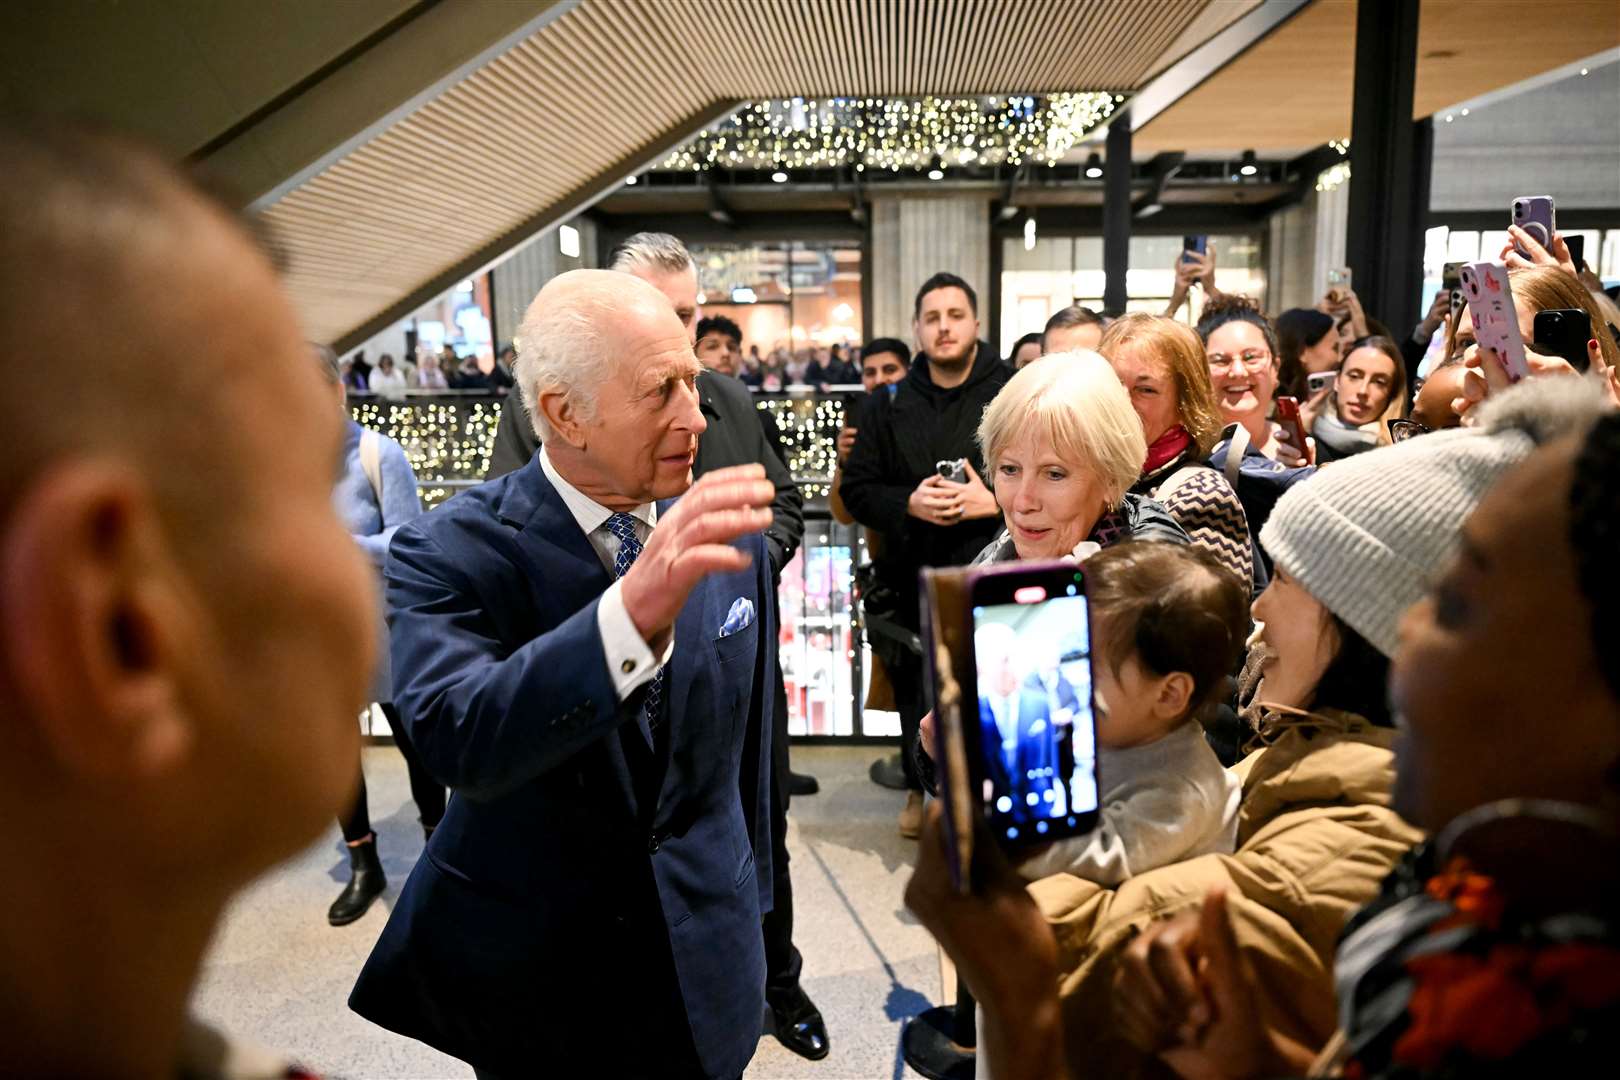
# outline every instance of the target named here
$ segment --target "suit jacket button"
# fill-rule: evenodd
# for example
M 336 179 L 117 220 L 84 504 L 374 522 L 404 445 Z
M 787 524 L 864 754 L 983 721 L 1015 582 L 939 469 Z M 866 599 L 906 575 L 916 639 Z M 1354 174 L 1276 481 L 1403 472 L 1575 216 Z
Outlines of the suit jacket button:
M 633 659 L 624 659 L 621 664 L 621 671 L 625 674 L 629 674 L 633 672 L 636 666 L 636 661 Z
M 648 844 L 648 848 L 649 854 L 654 854 L 659 851 L 661 844 L 660 838 L 656 834 L 650 837 Z

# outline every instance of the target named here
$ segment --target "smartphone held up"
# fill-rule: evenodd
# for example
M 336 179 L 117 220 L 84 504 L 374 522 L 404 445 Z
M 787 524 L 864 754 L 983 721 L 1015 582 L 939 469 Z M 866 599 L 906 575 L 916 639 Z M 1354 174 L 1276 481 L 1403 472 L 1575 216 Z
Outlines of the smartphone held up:
M 1509 379 L 1516 382 L 1530 374 L 1508 274 L 1503 265 L 1487 262 L 1466 263 L 1460 271 L 1462 289 L 1467 300 L 1476 340 L 1481 347 L 1491 349 L 1499 359 Z
M 964 890 L 972 862 L 972 837 L 980 822 L 1000 846 L 1010 851 L 1083 834 L 1095 827 L 1098 809 L 1095 714 L 1091 664 L 1091 623 L 1083 569 L 1065 560 L 925 571 L 924 586 L 931 666 L 936 690 L 935 748 L 953 873 Z

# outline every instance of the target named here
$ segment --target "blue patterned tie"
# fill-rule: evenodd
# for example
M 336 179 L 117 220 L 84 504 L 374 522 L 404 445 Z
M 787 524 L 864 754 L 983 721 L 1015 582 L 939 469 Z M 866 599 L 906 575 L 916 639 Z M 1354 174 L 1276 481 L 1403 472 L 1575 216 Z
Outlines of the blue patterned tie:
M 631 515 L 620 512 L 611 515 L 604 525 L 620 543 L 614 562 L 614 578 L 623 578 L 643 550 L 635 528 L 635 520 Z M 662 720 L 661 708 L 665 679 L 666 667 L 660 667 L 649 684 L 643 707 L 650 731 L 656 734 Z

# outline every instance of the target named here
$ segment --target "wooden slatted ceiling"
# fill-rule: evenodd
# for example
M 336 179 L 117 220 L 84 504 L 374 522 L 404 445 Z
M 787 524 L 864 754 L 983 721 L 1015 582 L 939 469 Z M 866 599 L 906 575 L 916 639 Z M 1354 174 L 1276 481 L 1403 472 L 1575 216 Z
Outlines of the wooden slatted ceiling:
M 1350 136 L 1353 98 L 1356 0 L 1318 0 L 1137 132 L 1133 146 L 1143 152 L 1174 150 L 1223 152 L 1251 146 L 1261 153 L 1305 149 Z M 1620 45 L 1620 4 L 1610 0 L 1540 0 L 1528 6 L 1519 0 L 1424 0 L 1420 10 L 1419 62 L 1414 89 L 1414 117 L 1422 118 L 1490 91 Z
M 1198 41 L 1187 41 L 1189 25 L 1225 25 L 1208 12 L 1209 0 L 625 0 L 585 1 L 273 204 L 264 215 L 292 258 L 288 285 L 313 340 L 340 342 L 471 257 L 630 171 L 725 108 L 744 100 L 798 96 L 993 95 L 1103 89 L 1128 92 Z

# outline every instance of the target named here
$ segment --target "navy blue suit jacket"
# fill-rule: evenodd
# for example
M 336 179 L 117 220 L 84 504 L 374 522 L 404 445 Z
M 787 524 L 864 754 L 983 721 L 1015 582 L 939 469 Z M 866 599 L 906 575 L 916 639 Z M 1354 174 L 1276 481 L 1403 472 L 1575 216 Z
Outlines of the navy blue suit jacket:
M 980 717 L 987 778 L 994 782 L 996 790 L 1008 793 L 1014 802 L 1013 816 L 1020 821 L 1031 821 L 1046 815 L 1047 809 L 1043 804 L 1033 809 L 1024 800 L 1032 792 L 1038 797 L 1052 786 L 1056 770 L 1056 749 L 1052 739 L 1051 700 L 1043 685 L 1036 681 L 1021 683 L 1017 697 L 1017 722 L 1018 744 L 1014 754 L 1013 770 L 1009 773 L 1002 745 L 1002 740 L 989 697 L 980 696 Z
M 740 1076 L 758 1043 L 765 976 L 760 920 L 771 899 L 768 793 L 771 645 L 775 633 L 770 564 L 760 535 L 738 542 L 754 559 L 747 571 L 708 577 L 678 615 L 666 686 L 665 753 L 658 753 L 639 714 L 645 688 L 619 703 L 598 632 L 596 606 L 612 579 L 535 458 L 522 469 L 463 494 L 396 533 L 386 566 L 397 708 L 427 769 L 454 790 L 449 809 L 407 882 L 350 998 L 351 1008 L 386 1028 L 422 1040 L 481 1069 L 525 1075 L 636 1075 L 659 1072 L 647 1012 L 689 1035 L 705 1074 Z M 755 619 L 741 632 L 718 636 L 738 597 L 752 601 Z

